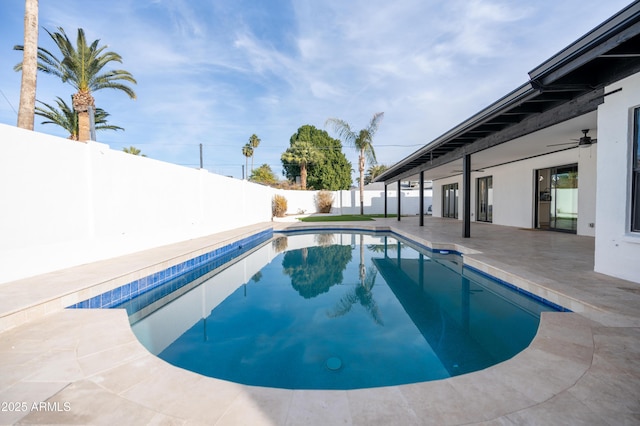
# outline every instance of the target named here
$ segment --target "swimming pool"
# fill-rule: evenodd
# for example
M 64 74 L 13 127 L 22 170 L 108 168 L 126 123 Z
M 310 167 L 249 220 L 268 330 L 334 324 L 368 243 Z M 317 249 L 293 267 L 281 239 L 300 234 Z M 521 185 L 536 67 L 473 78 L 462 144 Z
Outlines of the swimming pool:
M 537 331 L 540 312 L 555 309 L 501 284 L 478 272 L 463 266 L 461 255 L 435 253 L 390 233 L 348 233 L 335 231 L 312 234 L 296 233 L 281 235 L 247 250 L 233 262 L 221 264 L 173 292 L 156 291 L 161 297 L 138 296 L 119 306 L 127 308 L 135 335 L 150 351 L 174 365 L 206 375 L 245 384 L 293 389 L 352 389 L 412 383 L 446 378 L 482 369 L 510 358 L 528 346 Z M 143 297 L 150 303 L 141 303 Z

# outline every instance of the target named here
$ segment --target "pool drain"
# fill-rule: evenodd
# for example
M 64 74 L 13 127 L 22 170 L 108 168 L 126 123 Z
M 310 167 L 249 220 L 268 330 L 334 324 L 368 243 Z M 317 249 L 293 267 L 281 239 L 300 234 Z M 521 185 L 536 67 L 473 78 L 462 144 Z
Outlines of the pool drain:
M 329 357 L 331 358 L 327 359 L 326 364 L 325 364 L 328 369 L 332 371 L 336 371 L 340 369 L 342 366 L 342 361 L 337 357 Z

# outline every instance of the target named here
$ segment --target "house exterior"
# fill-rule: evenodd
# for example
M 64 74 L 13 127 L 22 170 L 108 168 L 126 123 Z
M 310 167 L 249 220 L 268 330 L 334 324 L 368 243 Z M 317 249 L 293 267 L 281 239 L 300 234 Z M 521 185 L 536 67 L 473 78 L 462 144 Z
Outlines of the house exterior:
M 595 238 L 595 271 L 640 283 L 640 4 L 636 1 L 529 73 L 530 80 L 462 123 L 399 162 L 375 180 L 389 186 L 408 180 L 433 182 L 433 216 L 461 220 L 463 237 L 471 237 L 470 222 L 484 222 L 521 228 L 572 233 Z

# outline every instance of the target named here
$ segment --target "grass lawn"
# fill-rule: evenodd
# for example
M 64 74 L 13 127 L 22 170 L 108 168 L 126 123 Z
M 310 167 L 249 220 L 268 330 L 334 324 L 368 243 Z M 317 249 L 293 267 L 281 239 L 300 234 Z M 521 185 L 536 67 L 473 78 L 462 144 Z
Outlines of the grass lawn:
M 346 221 L 370 221 L 374 218 L 381 218 L 385 216 L 383 214 L 365 215 L 356 215 L 338 215 L 316 216 L 311 216 L 297 219 L 303 222 L 323 222 Z M 388 217 L 394 217 L 397 215 L 388 215 Z

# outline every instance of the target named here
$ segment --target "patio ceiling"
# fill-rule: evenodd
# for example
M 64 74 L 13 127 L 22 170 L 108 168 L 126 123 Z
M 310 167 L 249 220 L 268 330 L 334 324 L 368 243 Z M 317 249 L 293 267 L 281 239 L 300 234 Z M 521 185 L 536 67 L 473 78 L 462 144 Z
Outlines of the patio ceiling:
M 472 153 L 472 171 L 569 148 L 561 146 L 551 147 L 546 145 L 567 142 L 582 136 L 581 129 L 590 129 L 589 134 L 594 139 L 597 135 L 597 121 L 596 108 L 604 101 L 604 86 L 640 71 L 640 2 L 635 2 L 529 73 L 530 81 L 521 86 L 459 125 L 402 160 L 381 175 L 375 180 L 387 184 L 400 180 L 416 180 L 421 171 L 425 171 L 425 179 L 433 180 L 462 173 L 462 157 Z

